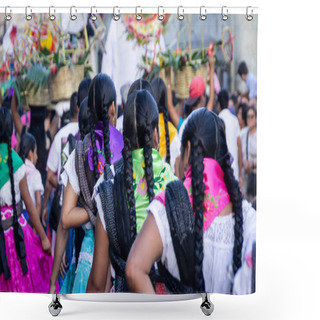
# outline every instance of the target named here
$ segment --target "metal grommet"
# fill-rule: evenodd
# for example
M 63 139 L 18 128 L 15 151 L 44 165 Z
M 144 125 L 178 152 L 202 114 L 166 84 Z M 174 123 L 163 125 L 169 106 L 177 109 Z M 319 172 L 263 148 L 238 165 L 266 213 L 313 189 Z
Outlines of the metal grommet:
M 10 21 L 12 18 L 11 14 L 9 14 L 8 13 L 8 8 L 10 8 L 10 6 L 6 6 L 5 9 L 5 17 L 6 21 Z M 10 10 L 10 13 L 12 12 L 11 8 Z
M 55 14 L 53 14 L 52 11 L 55 13 L 56 12 L 54 8 L 54 6 L 50 6 L 49 9 L 49 17 L 50 21 L 54 21 L 56 18 Z
M 248 6 L 246 9 L 246 20 L 248 21 L 252 21 L 253 19 L 253 10 L 251 6 Z M 249 9 L 251 9 L 251 13 L 249 15 Z
M 97 10 L 95 6 L 91 7 L 90 19 L 93 21 L 96 21 L 97 19 Z M 93 10 L 95 10 L 95 13 L 93 13 Z
M 223 6 L 221 10 L 221 11 L 222 18 L 220 18 L 224 21 L 228 20 L 228 10 L 227 6 Z
M 77 15 L 73 13 L 73 9 L 74 10 L 76 14 L 77 10 L 75 6 L 71 6 L 70 9 L 70 18 L 73 22 L 74 21 L 77 19 Z
M 183 6 L 179 6 L 177 10 L 177 19 L 181 21 L 184 19 L 184 10 Z
M 204 21 L 204 19 L 205 21 L 207 17 L 206 15 L 207 11 L 205 7 L 206 6 L 201 6 L 200 9 L 200 20 Z
M 28 21 L 32 20 L 32 10 L 30 6 L 26 6 L 25 11 L 25 19 Z M 28 12 L 29 10 L 30 8 L 30 13 Z
M 139 6 L 138 5 L 135 9 L 135 13 L 136 19 L 137 21 L 141 21 L 142 20 L 142 16 L 143 15 L 139 14 L 142 13 L 141 7 Z M 138 13 L 138 8 L 140 12 L 140 13 Z
M 115 6 L 113 9 L 113 20 L 118 21 L 120 19 L 120 15 L 118 14 L 120 14 L 120 10 L 119 10 L 118 6 Z M 116 14 L 116 8 L 118 12 Z
M 165 17 L 164 15 L 164 11 L 163 6 L 159 6 L 158 9 L 158 19 L 159 21 L 163 21 Z M 162 14 L 160 14 L 160 7 L 162 10 Z

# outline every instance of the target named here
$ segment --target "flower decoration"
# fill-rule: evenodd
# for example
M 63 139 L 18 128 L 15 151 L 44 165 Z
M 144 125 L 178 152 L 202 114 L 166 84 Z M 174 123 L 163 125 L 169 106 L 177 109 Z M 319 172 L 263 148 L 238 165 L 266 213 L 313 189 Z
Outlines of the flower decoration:
M 143 196 L 144 195 L 146 194 L 147 190 L 147 183 L 145 178 L 143 177 L 139 179 L 137 186 L 137 190 L 138 194 Z
M 151 38 L 158 39 L 163 32 L 165 26 L 168 19 L 168 15 L 166 13 L 164 16 L 164 20 L 160 21 L 157 14 L 153 14 L 149 15 L 143 15 L 143 17 L 139 22 L 135 17 L 135 15 L 123 15 L 122 21 L 124 24 L 128 35 L 127 38 L 132 40 L 135 39 L 139 45 L 143 45 L 146 43 L 148 43 Z
M 27 33 L 32 44 L 32 49 L 39 50 L 45 52 L 54 53 L 58 46 L 58 39 L 57 35 L 59 34 L 59 29 L 58 24 L 54 21 L 49 21 L 45 18 L 44 14 L 34 14 L 32 20 L 26 25 Z

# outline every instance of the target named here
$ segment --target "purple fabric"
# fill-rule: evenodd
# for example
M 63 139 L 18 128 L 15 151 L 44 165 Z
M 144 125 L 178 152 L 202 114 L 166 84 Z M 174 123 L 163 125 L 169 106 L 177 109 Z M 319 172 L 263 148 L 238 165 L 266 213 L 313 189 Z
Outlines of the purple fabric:
M 11 273 L 11 277 L 6 281 L 3 274 L 0 275 L 0 291 L 5 292 L 41 293 L 49 293 L 50 278 L 53 261 L 52 256 L 43 252 L 40 238 L 35 234 L 25 219 L 23 215 L 19 217 L 19 222 L 23 230 L 27 256 L 26 257 L 28 271 L 24 276 L 15 247 L 13 226 L 4 232 L 5 238 L 6 252 L 8 264 Z M 13 215 L 12 206 L 8 207 L 2 207 L 1 212 L 2 220 Z M 57 292 L 59 292 L 58 282 L 57 284 Z
M 80 141 L 81 137 L 80 136 L 80 131 L 78 131 L 75 136 L 75 140 L 78 141 Z
M 122 153 L 123 145 L 124 147 L 122 134 L 114 127 L 109 123 L 110 141 L 111 161 L 111 165 L 122 157 Z M 96 143 L 98 154 L 98 168 L 99 174 L 103 174 L 105 163 L 103 136 L 103 122 L 98 122 L 95 127 L 96 139 Z M 93 149 L 91 145 L 88 154 L 88 159 L 90 170 L 93 171 L 93 159 L 92 161 Z

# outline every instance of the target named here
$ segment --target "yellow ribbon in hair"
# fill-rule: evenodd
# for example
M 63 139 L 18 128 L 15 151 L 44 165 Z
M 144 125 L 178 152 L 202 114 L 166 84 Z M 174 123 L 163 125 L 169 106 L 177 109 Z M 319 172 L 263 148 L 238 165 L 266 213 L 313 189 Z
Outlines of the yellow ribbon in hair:
M 159 132 L 160 138 L 159 149 L 159 153 L 162 159 L 163 159 L 166 154 L 167 150 L 166 149 L 166 133 L 164 120 L 163 113 L 159 113 Z M 171 144 L 174 138 L 177 133 L 177 129 L 174 126 L 169 120 L 168 122 L 169 136 L 170 140 L 170 144 Z

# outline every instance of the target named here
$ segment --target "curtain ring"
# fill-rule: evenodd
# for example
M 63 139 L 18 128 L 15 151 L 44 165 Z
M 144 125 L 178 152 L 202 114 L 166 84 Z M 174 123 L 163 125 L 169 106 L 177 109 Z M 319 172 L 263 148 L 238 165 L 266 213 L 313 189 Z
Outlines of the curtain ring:
M 32 20 L 32 10 L 30 6 L 26 6 L 25 11 L 25 19 L 28 21 Z M 30 8 L 30 13 L 28 12 L 29 10 Z
M 224 21 L 228 20 L 228 10 L 227 6 L 223 6 L 221 10 L 221 15 L 222 15 L 221 19 Z
M 184 10 L 183 6 L 179 6 L 177 10 L 177 18 L 180 22 L 181 21 L 184 19 Z
M 113 20 L 118 21 L 120 18 L 119 14 L 120 12 L 119 8 L 117 7 L 119 6 L 115 6 L 113 9 Z M 117 8 L 117 12 L 116 14 L 116 10 Z
M 92 21 L 96 21 L 97 19 L 97 10 L 95 6 L 93 6 L 92 8 L 91 6 L 90 18 Z M 95 13 L 93 13 L 93 10 L 95 10 Z
M 49 17 L 50 21 L 54 21 L 56 18 L 55 14 L 54 14 L 52 14 L 52 10 L 54 13 L 57 11 L 55 11 L 54 6 L 50 6 L 49 9 Z
M 205 7 L 206 6 L 201 6 L 200 9 L 200 18 L 202 21 L 206 20 L 207 16 L 206 15 L 207 11 Z
M 71 6 L 70 9 L 70 18 L 73 22 L 74 21 L 77 19 L 77 15 L 73 13 L 73 8 L 76 14 L 77 10 L 75 6 Z
M 246 20 L 248 21 L 252 21 L 253 19 L 253 10 L 251 6 L 248 6 L 246 9 Z M 251 14 L 249 14 L 249 9 L 251 9 Z
M 163 6 L 159 6 L 158 9 L 158 19 L 159 21 L 163 21 L 165 17 L 164 15 L 164 11 Z M 160 14 L 160 7 L 162 10 L 162 14 Z
M 140 13 L 142 13 L 141 6 L 136 6 L 135 11 L 136 20 L 139 21 L 143 20 L 142 19 L 142 15 Z M 139 15 L 138 13 L 138 8 L 140 12 Z
M 6 6 L 5 9 L 5 17 L 6 21 L 10 21 L 12 18 L 11 14 L 10 14 L 7 13 L 8 9 L 9 7 L 10 9 L 10 6 Z M 10 10 L 10 13 L 12 12 L 11 8 Z

